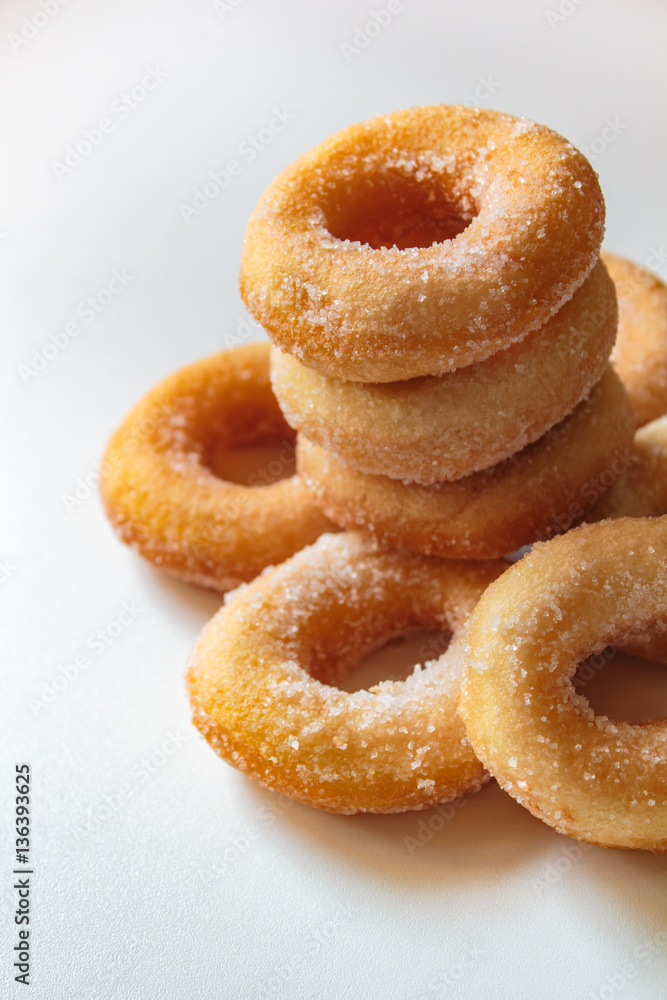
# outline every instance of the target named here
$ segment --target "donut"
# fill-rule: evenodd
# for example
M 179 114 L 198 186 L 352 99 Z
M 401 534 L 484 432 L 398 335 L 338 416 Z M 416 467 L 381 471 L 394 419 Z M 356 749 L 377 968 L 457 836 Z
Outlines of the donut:
M 288 424 L 359 471 L 426 484 L 461 478 L 498 463 L 537 439 L 575 407 L 604 373 L 615 338 L 617 314 L 614 286 L 600 261 L 571 300 L 540 329 L 482 362 L 439 376 L 429 376 L 401 382 L 371 384 L 330 379 L 274 347 L 271 358 L 272 386 Z
M 631 655 L 640 659 L 663 664 L 667 664 L 667 614 L 649 628 L 641 629 L 634 633 L 624 637 L 623 641 L 619 645 L 619 651 Z
M 628 397 L 618 377 L 609 366 L 603 378 L 571 414 L 531 445 L 495 466 L 459 480 L 427 487 L 359 472 L 299 434 L 297 438 L 297 471 L 327 515 L 342 527 L 367 531 L 387 544 L 417 552 L 451 558 L 476 559 L 496 558 L 561 530 L 561 517 L 576 500 L 583 513 L 599 495 L 590 485 L 605 481 L 605 476 L 618 451 L 631 448 L 634 420 Z
M 667 416 L 663 416 L 642 427 L 635 433 L 633 450 L 627 454 L 627 468 L 606 493 L 599 499 L 585 517 L 589 522 L 618 517 L 651 517 L 667 514 Z
M 478 789 L 487 777 L 470 748 L 456 710 L 463 662 L 455 650 L 457 635 L 486 586 L 506 569 L 506 562 L 458 563 L 382 549 L 373 539 L 347 533 L 321 536 L 317 542 L 234 593 L 203 630 L 190 658 L 187 681 L 195 725 L 220 757 L 262 784 L 314 807 L 338 813 L 383 813 L 425 808 Z M 404 681 L 385 681 L 368 690 L 347 693 L 335 686 L 366 653 L 396 636 L 431 627 L 446 630 L 455 637 L 443 657 L 420 666 Z
M 283 441 L 283 453 L 277 465 L 286 465 L 292 454 L 294 433 L 285 422 L 269 385 L 269 343 L 263 342 L 234 348 L 197 362 L 168 377 L 142 399 L 111 437 L 101 468 L 101 493 L 109 519 L 119 538 L 157 566 L 189 582 L 223 591 L 254 578 L 265 566 L 282 561 L 332 527 L 296 475 L 273 483 L 270 469 L 254 474 L 255 484 L 246 486 L 217 478 L 211 468 L 216 451 L 225 448 L 243 448 L 260 442 Z
M 277 346 L 319 371 L 334 378 L 366 382 L 390 382 L 443 373 L 486 358 L 543 325 L 575 292 L 596 263 L 603 232 L 604 204 L 596 174 L 584 156 L 555 132 L 522 118 L 481 109 L 436 104 L 381 115 L 343 130 L 297 159 L 268 186 L 250 218 L 243 241 L 240 287 L 246 306 Z
M 575 690 L 571 681 L 581 661 L 638 628 L 649 627 L 667 612 L 667 516 L 655 519 L 624 519 L 583 526 L 538 546 L 486 590 L 474 611 L 467 632 L 468 647 L 460 708 L 474 751 L 505 790 L 530 811 L 559 832 L 601 846 L 667 852 L 667 719 L 636 725 L 595 714 L 586 698 Z
M 654 517 L 667 514 L 667 416 L 663 416 L 640 428 L 635 435 L 633 452 L 628 456 L 627 469 L 586 515 L 586 521 L 591 522 L 626 516 L 637 517 Z M 621 645 L 622 651 L 645 660 L 667 663 L 667 617 L 654 627 L 626 638 Z
M 667 286 L 654 274 L 628 260 L 605 252 L 602 257 L 616 286 L 619 308 L 619 323 L 617 340 L 611 359 L 630 394 L 639 427 L 667 413 Z

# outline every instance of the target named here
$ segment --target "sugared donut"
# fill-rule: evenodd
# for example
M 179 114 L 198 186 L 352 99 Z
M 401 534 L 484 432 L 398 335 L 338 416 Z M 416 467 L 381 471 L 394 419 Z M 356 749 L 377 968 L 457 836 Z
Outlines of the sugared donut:
M 463 663 L 455 651 L 456 637 L 485 587 L 506 568 L 506 563 L 455 563 L 383 549 L 372 540 L 353 534 L 324 535 L 314 544 L 233 594 L 202 632 L 190 660 L 188 683 L 195 724 L 221 758 L 262 783 L 312 806 L 338 813 L 391 812 L 423 808 L 477 789 L 485 779 L 484 771 L 472 752 L 456 710 Z M 414 630 L 439 628 L 453 633 L 452 653 L 417 668 L 404 682 L 386 681 L 371 689 L 348 693 L 334 687 L 367 652 L 393 638 Z
M 667 514 L 667 416 L 663 416 L 642 427 L 635 433 L 633 449 L 627 455 L 626 470 L 592 508 L 585 517 L 588 522 L 620 517 L 651 517 Z
M 574 408 L 605 371 L 616 333 L 617 313 L 614 287 L 601 261 L 574 296 L 542 328 L 482 362 L 439 376 L 429 376 L 402 382 L 368 384 L 330 379 L 275 348 L 271 358 L 272 386 L 289 425 L 357 470 L 425 484 L 457 479 L 496 464 L 538 438 Z
M 482 360 L 543 325 L 575 292 L 596 263 L 603 232 L 604 205 L 596 174 L 582 154 L 555 132 L 522 118 L 486 110 L 437 105 L 381 115 L 341 131 L 296 160 L 269 185 L 252 214 L 245 235 L 241 265 L 241 291 L 247 307 L 277 345 L 307 365 L 335 378 L 369 382 L 386 382 L 439 374 Z
M 580 662 L 638 628 L 648 627 L 667 612 L 667 517 L 655 519 L 625 519 L 583 526 L 537 547 L 487 590 L 474 611 L 467 634 L 468 654 L 460 707 L 474 750 L 503 788 L 533 813 L 560 832 L 602 846 L 667 851 L 667 720 L 634 725 L 595 714 L 585 697 L 575 691 L 571 680 Z
M 619 323 L 617 340 L 611 359 L 630 394 L 639 427 L 667 413 L 667 287 L 658 277 L 647 270 L 627 260 L 605 252 L 603 258 L 616 285 L 619 307 Z
M 667 664 L 667 610 L 665 615 L 649 628 L 641 629 L 625 637 L 619 645 L 619 649 L 624 653 L 634 656 L 640 659 L 663 664 Z
M 282 441 L 290 455 L 293 433 L 284 420 L 269 384 L 269 343 L 256 343 L 225 351 L 180 370 L 153 389 L 132 411 L 111 438 L 102 465 L 101 492 L 109 519 L 119 537 L 156 565 L 188 581 L 223 591 L 253 578 L 267 565 L 278 563 L 332 527 L 296 476 L 266 485 L 272 477 L 257 474 L 257 485 L 244 486 L 219 479 L 210 468 L 216 449 L 237 448 L 272 440 Z
M 626 516 L 637 517 L 654 517 L 667 514 L 667 416 L 663 416 L 640 428 L 635 435 L 633 452 L 628 456 L 627 469 L 585 516 L 588 522 Z M 667 615 L 665 620 L 624 640 L 621 647 L 624 652 L 651 661 L 667 663 Z
M 458 480 L 427 487 L 359 472 L 300 435 L 297 440 L 297 471 L 329 517 L 346 528 L 368 531 L 386 543 L 417 552 L 453 558 L 495 558 L 562 529 L 561 518 L 575 502 L 583 513 L 600 493 L 587 487 L 592 483 L 601 483 L 617 451 L 631 447 L 634 419 L 626 392 L 611 367 L 588 396 L 572 413 L 537 441 L 498 465 Z

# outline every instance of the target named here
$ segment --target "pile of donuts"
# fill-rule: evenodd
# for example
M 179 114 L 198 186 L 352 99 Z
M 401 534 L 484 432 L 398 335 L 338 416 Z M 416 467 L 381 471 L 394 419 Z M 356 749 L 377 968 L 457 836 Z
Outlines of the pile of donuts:
M 593 168 L 569 142 L 545 127 L 507 114 L 436 105 L 409 109 L 348 127 L 303 155 L 270 184 L 249 220 L 241 262 L 241 291 L 247 307 L 273 343 L 248 344 L 206 359 L 170 376 L 143 399 L 112 436 L 102 466 L 102 496 L 118 536 L 155 564 L 187 581 L 230 593 L 195 645 L 187 676 L 195 724 L 219 756 L 265 785 L 310 805 L 340 813 L 420 810 L 476 790 L 492 777 L 531 812 L 562 833 L 603 846 L 667 850 L 667 720 L 635 725 L 597 715 L 572 682 L 580 662 L 610 646 L 667 662 L 667 288 L 649 271 L 601 251 L 604 201 Z M 444 654 L 415 667 L 409 677 L 348 694 L 338 685 L 365 655 L 396 637 L 430 628 L 452 635 Z M 245 484 L 224 479 L 224 455 L 271 440 L 280 455 Z

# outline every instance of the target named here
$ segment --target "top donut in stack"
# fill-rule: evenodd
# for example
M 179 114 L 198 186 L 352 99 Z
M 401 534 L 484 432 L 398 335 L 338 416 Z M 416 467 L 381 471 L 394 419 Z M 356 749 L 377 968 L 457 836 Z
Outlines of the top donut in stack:
M 570 525 L 611 485 L 607 472 L 632 443 L 633 420 L 626 394 L 608 365 L 617 327 L 615 288 L 599 256 L 604 224 L 604 204 L 597 177 L 587 160 L 565 139 L 545 127 L 509 115 L 460 107 L 437 106 L 408 109 L 350 127 L 315 147 L 278 176 L 264 193 L 248 224 L 242 256 L 241 291 L 248 308 L 273 340 L 272 381 L 287 421 L 300 432 L 298 470 L 328 515 L 343 526 L 366 529 L 391 544 L 431 554 L 475 558 L 492 558 Z

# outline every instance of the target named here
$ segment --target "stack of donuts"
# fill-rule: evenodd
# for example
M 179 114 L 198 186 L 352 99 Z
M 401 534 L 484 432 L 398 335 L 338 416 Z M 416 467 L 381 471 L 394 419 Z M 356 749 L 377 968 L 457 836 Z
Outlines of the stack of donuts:
M 287 422 L 299 432 L 296 467 L 324 513 L 341 526 L 370 533 L 387 544 L 417 552 L 457 558 L 495 558 L 555 532 L 563 512 L 576 505 L 583 515 L 604 490 L 610 464 L 631 447 L 634 421 L 627 393 L 608 363 L 618 327 L 615 287 L 599 255 L 605 208 L 596 175 L 584 157 L 555 132 L 509 115 L 442 106 L 410 109 L 348 128 L 300 158 L 267 188 L 248 224 L 242 259 L 241 288 L 247 307 L 272 338 L 272 385 Z
M 158 566 L 188 581 L 231 593 L 202 633 L 189 660 L 188 683 L 194 723 L 220 757 L 261 783 L 318 808 L 343 813 L 421 810 L 475 791 L 493 776 L 517 801 L 558 831 L 595 844 L 667 851 L 667 721 L 635 726 L 597 715 L 572 682 L 580 661 L 612 644 L 647 658 L 667 659 L 667 347 L 667 289 L 647 272 L 615 257 L 606 258 L 620 294 L 620 337 L 615 287 L 600 253 L 605 208 L 596 175 L 583 156 L 553 131 L 508 115 L 441 105 L 399 112 L 348 128 L 301 157 L 269 186 L 250 219 L 242 256 L 241 287 L 246 304 L 274 343 L 249 344 L 198 362 L 166 379 L 137 405 L 111 439 L 101 470 L 104 505 L 119 536 Z M 421 628 L 443 630 L 452 638 L 443 655 L 431 660 L 429 646 L 409 677 L 348 694 L 340 682 L 368 651 Z M 270 484 L 259 472 L 247 485 L 224 480 L 219 453 L 270 439 L 280 443 L 279 473 L 296 448 L 297 474 Z M 533 550 L 513 564 L 502 556 L 533 542 Z

